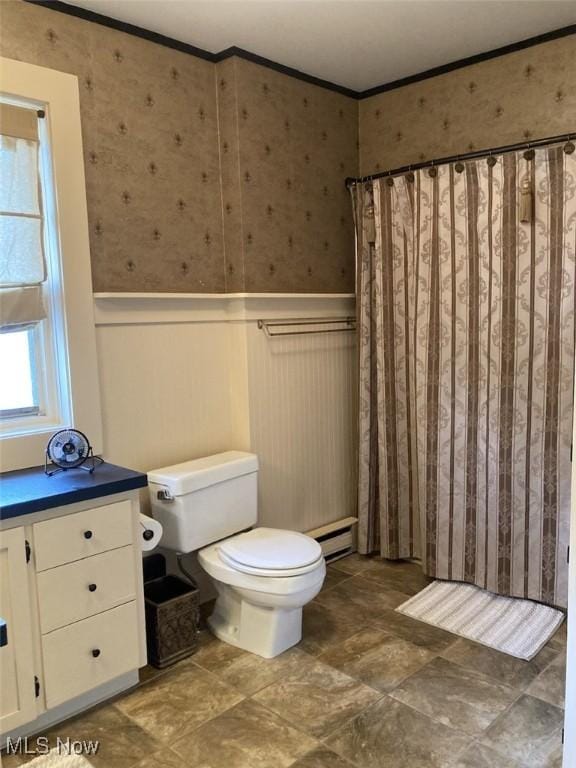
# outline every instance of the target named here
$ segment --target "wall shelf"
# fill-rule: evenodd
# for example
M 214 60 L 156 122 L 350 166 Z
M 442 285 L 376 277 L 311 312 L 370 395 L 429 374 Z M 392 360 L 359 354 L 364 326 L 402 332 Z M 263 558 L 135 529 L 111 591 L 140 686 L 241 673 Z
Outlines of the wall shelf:
M 256 321 L 263 316 L 271 318 L 297 318 L 303 316 L 310 317 L 330 315 L 347 316 L 354 312 L 355 294 L 311 294 L 241 293 L 231 294 L 165 293 L 106 293 L 94 293 L 94 313 L 96 326 L 135 324 Z

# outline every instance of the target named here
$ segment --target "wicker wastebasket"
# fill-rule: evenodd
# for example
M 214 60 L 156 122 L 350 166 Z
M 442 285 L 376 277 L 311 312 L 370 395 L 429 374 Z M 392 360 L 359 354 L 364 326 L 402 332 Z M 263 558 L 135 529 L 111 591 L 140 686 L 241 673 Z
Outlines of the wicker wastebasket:
M 197 647 L 199 626 L 199 594 L 197 586 L 172 575 L 165 575 L 145 582 L 144 587 L 148 660 L 152 666 L 162 669 L 192 654 Z

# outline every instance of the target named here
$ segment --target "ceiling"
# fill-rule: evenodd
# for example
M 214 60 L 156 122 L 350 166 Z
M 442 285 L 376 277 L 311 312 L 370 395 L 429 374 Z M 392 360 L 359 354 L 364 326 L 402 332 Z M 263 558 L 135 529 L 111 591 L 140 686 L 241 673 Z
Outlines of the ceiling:
M 71 4 L 148 29 L 215 53 L 235 45 L 286 66 L 355 90 L 361 91 L 464 58 L 576 23 L 576 3 L 571 0 L 204 0 L 65 0 Z

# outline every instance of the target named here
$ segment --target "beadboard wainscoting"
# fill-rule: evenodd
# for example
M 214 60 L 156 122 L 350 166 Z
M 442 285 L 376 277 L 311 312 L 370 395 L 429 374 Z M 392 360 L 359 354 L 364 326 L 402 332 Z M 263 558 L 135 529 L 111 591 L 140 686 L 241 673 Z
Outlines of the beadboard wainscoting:
M 162 324 L 152 322 L 144 324 L 97 326 L 97 341 L 103 408 L 104 456 L 112 462 L 146 471 L 205 454 L 215 453 L 242 444 L 241 435 L 235 432 L 230 394 L 231 380 L 229 331 L 225 322 Z
M 355 494 L 355 469 L 354 446 L 356 420 L 355 351 L 355 334 L 350 331 L 269 337 L 252 322 L 246 325 L 248 354 L 250 435 L 252 450 L 259 455 L 261 462 L 259 493 L 260 522 L 265 525 L 306 531 L 354 514 Z
M 355 333 L 349 331 L 270 338 L 258 327 L 257 320 L 308 317 L 344 317 L 355 313 L 353 295 L 173 294 L 95 294 L 95 312 L 102 396 L 105 458 L 143 471 L 232 448 L 255 451 L 261 460 L 259 524 L 305 531 L 355 513 L 355 428 L 357 403 L 355 377 Z

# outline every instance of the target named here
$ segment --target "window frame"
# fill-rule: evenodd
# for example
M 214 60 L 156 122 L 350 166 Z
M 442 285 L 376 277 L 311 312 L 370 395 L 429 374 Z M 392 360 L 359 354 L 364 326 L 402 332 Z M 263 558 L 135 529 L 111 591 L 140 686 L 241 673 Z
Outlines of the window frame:
M 51 138 L 45 118 L 38 118 L 38 130 L 39 150 L 38 167 L 43 224 L 43 244 L 47 270 L 47 279 L 41 286 L 47 317 L 26 332 L 30 334 L 30 360 L 32 373 L 36 374 L 31 383 L 38 395 L 38 406 L 33 408 L 15 408 L 9 415 L 0 409 L 0 439 L 12 436 L 16 437 L 43 431 L 52 432 L 69 425 L 72 419 L 69 374 L 67 361 L 58 357 L 58 349 L 63 346 L 57 340 L 65 337 L 64 322 L 65 310 L 62 293 L 61 260 L 55 200 L 56 193 L 52 162 Z M 0 101 L 36 111 L 39 106 L 23 99 L 7 98 L 0 94 Z
M 40 159 L 43 182 L 51 187 L 53 192 L 43 199 L 46 232 L 45 238 L 50 277 L 45 289 L 48 317 L 36 332 L 43 335 L 47 366 L 55 366 L 60 373 L 57 391 L 48 389 L 47 395 L 58 400 L 48 408 L 47 418 L 38 416 L 19 431 L 0 432 L 0 470 L 8 471 L 42 464 L 48 438 L 58 429 L 71 425 L 87 434 L 96 454 L 102 452 L 102 426 L 90 262 L 89 238 L 81 128 L 78 80 L 76 76 L 10 59 L 0 57 L 0 96 L 7 102 L 32 106 L 45 112 L 40 128 Z M 60 416 L 55 425 L 54 413 Z

